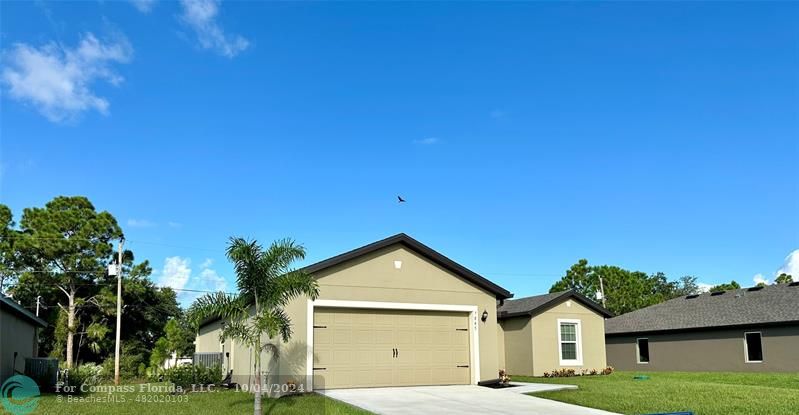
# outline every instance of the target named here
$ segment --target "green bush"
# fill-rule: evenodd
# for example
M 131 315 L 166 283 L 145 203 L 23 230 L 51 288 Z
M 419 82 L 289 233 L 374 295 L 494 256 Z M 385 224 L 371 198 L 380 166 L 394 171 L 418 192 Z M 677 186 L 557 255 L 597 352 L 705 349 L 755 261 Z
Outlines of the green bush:
M 156 366 L 151 366 L 146 369 L 146 379 L 151 382 L 161 382 L 165 377 L 165 371 L 167 370 L 162 367 Z
M 215 365 L 210 367 L 198 366 L 197 369 L 197 383 L 204 385 L 217 384 L 221 382 L 223 378 L 222 373 L 222 369 L 220 365 Z
M 146 365 L 142 362 L 143 363 L 140 363 L 137 369 L 137 377 L 140 379 L 142 379 L 146 377 L 147 373 L 146 369 L 147 369 Z
M 166 370 L 164 379 L 172 383 L 176 386 L 185 390 L 191 389 L 191 385 L 195 384 L 195 368 L 192 366 L 178 366 Z
M 70 393 L 81 393 L 81 386 L 89 387 L 98 385 L 105 380 L 107 376 L 103 367 L 92 363 L 88 363 L 69 369 L 62 370 L 61 386 L 61 390 Z
M 174 367 L 166 370 L 164 378 L 168 381 L 185 390 L 190 390 L 193 385 L 208 385 L 221 383 L 222 377 L 222 369 L 220 365 L 208 367 L 202 366 L 187 366 Z

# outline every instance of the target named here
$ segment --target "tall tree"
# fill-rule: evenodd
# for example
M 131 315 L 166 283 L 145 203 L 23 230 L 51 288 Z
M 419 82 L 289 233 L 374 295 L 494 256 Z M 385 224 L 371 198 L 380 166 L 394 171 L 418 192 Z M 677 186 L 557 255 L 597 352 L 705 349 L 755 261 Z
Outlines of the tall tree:
M 14 224 L 11 210 L 7 205 L 0 204 L 0 294 L 3 294 L 9 285 L 13 284 L 14 279 L 17 274 L 16 268 L 18 259 L 14 245 L 17 239 L 18 232 L 14 229 Z
M 237 339 L 247 346 L 254 355 L 257 386 L 254 399 L 254 415 L 262 415 L 262 377 L 261 356 L 266 350 L 275 356 L 277 352 L 276 344 L 270 342 L 280 337 L 284 342 L 288 342 L 292 334 L 291 320 L 283 308 L 293 299 L 301 296 L 307 296 L 314 300 L 318 295 L 318 285 L 312 277 L 301 270 L 294 269 L 292 264 L 305 257 L 305 248 L 288 239 L 273 242 L 266 251 L 255 241 L 248 241 L 241 238 L 231 238 L 226 253 L 229 260 L 233 263 L 237 278 L 238 294 L 232 295 L 221 292 L 205 295 L 194 302 L 189 311 L 190 319 L 196 327 L 202 320 L 210 317 L 221 318 L 227 321 L 221 332 L 221 338 Z
M 631 271 L 615 266 L 604 265 L 600 266 L 589 266 L 587 259 L 581 259 L 568 270 L 563 278 L 552 285 L 549 292 L 555 292 L 573 289 L 589 298 L 593 299 L 600 288 L 604 288 L 606 308 L 615 314 L 622 314 L 655 304 L 683 295 L 697 293 L 696 278 L 688 276 L 674 282 L 668 281 L 665 274 L 659 272 L 651 275 L 638 271 Z
M 789 274 L 785 273 L 781 273 L 780 275 L 776 277 L 775 282 L 775 284 L 782 284 L 789 283 L 793 282 L 793 277 Z
M 107 264 L 111 261 L 114 250 L 112 241 L 123 237 L 122 231 L 114 217 L 108 212 L 98 212 L 86 197 L 69 197 L 59 196 L 47 203 L 44 208 L 28 208 L 24 210 L 20 224 L 21 236 L 16 243 L 16 248 L 25 264 L 30 267 L 33 278 L 43 285 L 52 285 L 62 293 L 65 304 L 58 303 L 67 316 L 65 359 L 67 367 L 72 367 L 74 355 L 74 337 L 77 329 L 76 320 L 80 308 L 85 304 L 86 294 L 91 295 L 99 276 L 104 275 Z

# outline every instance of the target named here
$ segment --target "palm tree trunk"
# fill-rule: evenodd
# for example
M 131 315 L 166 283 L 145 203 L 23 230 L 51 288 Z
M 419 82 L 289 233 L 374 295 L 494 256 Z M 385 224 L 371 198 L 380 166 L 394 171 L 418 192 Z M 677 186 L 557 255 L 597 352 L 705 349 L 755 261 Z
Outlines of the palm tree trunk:
M 256 346 L 256 377 L 257 386 L 255 391 L 254 404 L 254 415 L 262 415 L 262 389 L 261 368 L 261 364 L 260 351 L 257 350 L 258 349 Z
M 75 294 L 72 290 L 68 295 L 68 317 L 67 326 L 66 353 L 66 364 L 67 368 L 72 368 L 73 364 L 73 355 L 74 351 L 73 348 L 74 344 L 75 324 L 76 315 Z

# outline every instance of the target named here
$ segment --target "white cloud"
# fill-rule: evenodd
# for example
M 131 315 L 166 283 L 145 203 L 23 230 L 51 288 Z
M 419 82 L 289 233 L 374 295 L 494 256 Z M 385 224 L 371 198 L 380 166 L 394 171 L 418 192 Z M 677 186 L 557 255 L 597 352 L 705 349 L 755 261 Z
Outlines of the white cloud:
M 796 249 L 788 254 L 785 258 L 782 265 L 774 274 L 774 278 L 783 273 L 789 274 L 794 277 L 794 281 L 799 275 L 799 249 Z M 753 278 L 754 283 L 758 284 L 762 282 L 766 284 L 770 284 L 773 282 L 760 273 L 759 272 Z
M 139 11 L 146 14 L 150 12 L 154 6 L 156 0 L 130 0 L 134 7 Z
M 761 283 L 768 285 L 770 284 L 770 281 L 763 276 L 762 274 L 758 273 L 753 278 L 755 285 L 757 285 Z
M 9 96 L 33 106 L 50 121 L 57 122 L 73 118 L 86 111 L 95 110 L 104 115 L 108 114 L 109 103 L 107 99 L 96 95 L 92 88 L 97 81 L 105 81 L 117 87 L 124 79 L 112 70 L 113 63 L 129 63 L 133 54 L 133 49 L 124 37 L 106 42 L 99 40 L 91 33 L 86 33 L 75 48 L 64 47 L 52 42 L 38 48 L 25 43 L 17 43 L 4 55 L 5 67 L 2 72 L 2 82 L 8 90 Z
M 700 283 L 702 282 L 698 283 L 697 284 L 698 288 L 700 293 L 705 293 L 710 291 L 710 290 L 714 285 L 715 284 Z
M 210 267 L 213 265 L 213 260 L 209 258 L 205 259 L 200 266 L 200 270 L 199 274 L 193 274 L 191 266 L 191 259 L 175 256 L 166 258 L 163 269 L 160 273 L 159 285 L 171 287 L 177 291 L 178 299 L 182 304 L 187 306 L 191 304 L 194 300 L 208 292 L 226 291 L 228 286 L 227 281 L 215 270 Z
M 181 0 L 183 11 L 181 19 L 184 23 L 193 29 L 196 34 L 200 46 L 205 49 L 210 49 L 223 56 L 231 58 L 243 51 L 249 46 L 249 41 L 240 35 L 232 34 L 226 34 L 216 20 L 219 10 L 220 0 Z
M 225 291 L 227 287 L 227 283 L 224 278 L 218 275 L 216 271 L 212 269 L 207 268 L 202 270 L 199 276 L 199 280 L 197 286 L 201 287 L 200 290 L 213 291 Z
M 166 257 L 164 265 L 159 281 L 159 286 L 167 286 L 179 290 L 183 289 L 186 285 L 191 275 L 191 270 L 190 266 L 191 260 L 188 258 L 182 258 L 178 256 Z
M 141 227 L 139 228 L 148 227 L 153 227 L 157 224 L 153 222 L 146 219 L 134 219 L 132 218 L 127 220 L 127 225 L 133 227 Z
M 799 281 L 798 276 L 799 278 L 799 248 L 789 253 L 786 257 L 782 266 L 775 274 L 777 276 L 783 273 L 789 274 L 793 277 L 795 281 Z
M 421 139 L 417 139 L 412 142 L 415 144 L 428 145 L 432 145 L 437 143 L 439 142 L 439 138 L 435 137 L 429 137 L 427 138 Z

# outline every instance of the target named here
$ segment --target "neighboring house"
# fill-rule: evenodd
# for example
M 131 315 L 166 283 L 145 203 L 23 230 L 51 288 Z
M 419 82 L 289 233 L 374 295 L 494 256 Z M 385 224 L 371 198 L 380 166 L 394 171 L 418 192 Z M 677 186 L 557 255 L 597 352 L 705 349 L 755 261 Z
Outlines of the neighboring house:
M 799 372 L 799 282 L 681 297 L 613 318 L 606 322 L 607 359 L 610 365 L 621 370 L 650 371 L 688 371 Z
M 187 365 L 192 365 L 193 361 L 192 357 L 177 357 L 177 352 L 172 352 L 170 357 L 164 360 L 161 366 L 165 369 L 168 369 L 173 367 Z
M 545 373 L 558 369 L 573 369 L 577 372 L 594 369 L 600 370 L 606 367 L 604 328 L 605 318 L 613 316 L 610 312 L 579 293 L 570 290 L 548 294 L 505 301 L 499 308 L 501 354 L 500 359 L 500 366 L 505 368 L 509 374 L 541 376 Z
M 496 380 L 500 369 L 501 339 L 497 315 L 497 303 L 513 296 L 508 291 L 404 234 L 399 234 L 303 268 L 318 280 L 320 296 L 316 301 L 303 297 L 292 302 L 284 309 L 292 320 L 293 334 L 289 344 L 279 343 L 276 359 L 264 354 L 265 370 L 269 375 L 267 382 L 285 383 L 292 380 L 306 389 L 425 385 L 474 384 Z M 219 338 L 221 320 L 202 323 L 195 343 L 197 353 L 222 352 L 226 368 L 233 369 L 233 382 L 250 385 L 254 381 L 252 353 L 231 339 L 222 345 Z
M 0 294 L 0 384 L 17 372 L 22 373 L 25 368 L 25 358 L 37 357 L 37 350 L 38 336 L 37 329 L 47 327 L 46 323 L 5 295 Z

